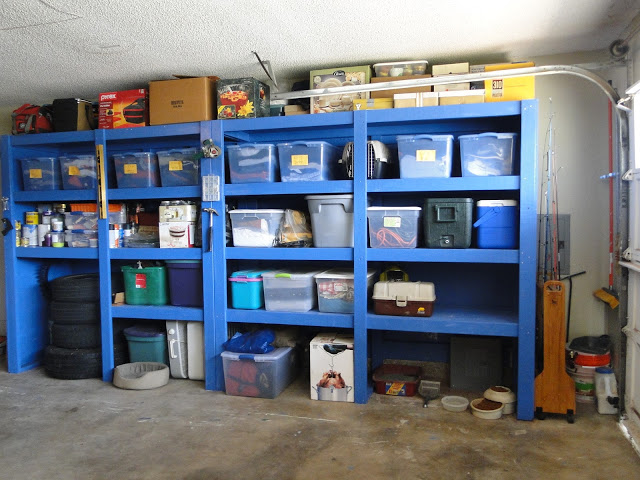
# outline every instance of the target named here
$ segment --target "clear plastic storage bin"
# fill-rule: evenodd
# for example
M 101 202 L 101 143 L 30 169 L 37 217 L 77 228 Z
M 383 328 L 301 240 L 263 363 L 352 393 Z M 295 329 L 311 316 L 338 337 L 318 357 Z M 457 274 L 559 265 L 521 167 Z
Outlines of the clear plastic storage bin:
M 187 148 L 183 149 L 176 149 L 157 152 L 158 161 L 161 181 L 163 187 L 178 186 L 186 186 L 199 185 L 200 181 L 200 150 L 193 148 Z
M 265 310 L 271 311 L 305 312 L 312 309 L 316 306 L 317 294 L 316 283 L 313 276 L 323 272 L 322 270 L 314 270 L 312 271 L 286 271 L 266 272 L 262 274 L 265 303 Z
M 317 287 L 318 303 L 318 310 L 321 312 L 334 313 L 354 313 L 354 274 L 353 270 L 341 269 L 332 269 L 315 275 L 315 279 Z M 367 271 L 367 299 L 375 280 L 374 276 L 375 270 L 371 269 Z
M 281 180 L 284 182 L 295 181 L 321 181 L 334 179 L 334 170 L 336 167 L 338 159 L 341 156 L 342 150 L 325 141 L 298 141 L 289 143 L 281 143 L 277 145 L 280 169 Z
M 80 189 L 95 189 L 97 184 L 96 161 L 95 156 L 90 155 L 59 156 L 63 189 L 67 190 Z
M 462 176 L 490 176 L 511 175 L 515 173 L 514 166 L 515 147 L 517 136 L 515 133 L 484 133 L 475 135 L 463 135 L 459 136 L 462 172 Z
M 396 77 L 401 76 L 424 75 L 426 72 L 428 61 L 424 60 L 419 60 L 415 61 L 403 61 L 382 63 L 378 63 L 373 65 L 376 77 Z
M 421 135 L 402 135 L 397 137 L 398 152 L 400 171 L 400 178 L 451 177 L 452 166 L 453 135 L 432 135 L 425 134 Z
M 118 188 L 140 188 L 160 186 L 160 180 L 156 155 L 148 152 L 135 152 L 137 153 L 114 154 L 113 159 L 116 172 L 117 182 Z
M 98 213 L 77 211 L 78 212 L 64 212 L 64 224 L 66 229 L 75 230 L 84 229 L 86 230 L 97 229 Z M 108 212 L 109 224 L 121 224 L 126 223 L 126 215 L 124 211 Z
M 54 157 L 36 157 L 21 160 L 22 174 L 23 176 L 24 190 L 34 191 L 47 190 L 60 190 L 62 185 L 58 158 Z
M 408 207 L 368 207 L 367 213 L 369 228 L 369 238 L 371 248 L 416 248 L 418 239 L 420 217 L 421 207 L 410 206 Z
M 232 229 L 233 243 L 235 247 L 274 247 L 277 232 L 284 214 L 284 210 L 280 209 L 263 209 L 253 210 L 241 209 L 229 211 L 232 225 Z
M 227 152 L 231 183 L 256 183 L 273 182 L 277 181 L 278 166 L 277 155 L 277 150 L 274 144 L 255 144 L 231 145 L 226 147 Z
M 84 248 L 89 247 L 94 248 L 98 246 L 98 234 L 97 230 L 71 230 L 70 240 L 67 242 L 69 247 L 79 247 Z

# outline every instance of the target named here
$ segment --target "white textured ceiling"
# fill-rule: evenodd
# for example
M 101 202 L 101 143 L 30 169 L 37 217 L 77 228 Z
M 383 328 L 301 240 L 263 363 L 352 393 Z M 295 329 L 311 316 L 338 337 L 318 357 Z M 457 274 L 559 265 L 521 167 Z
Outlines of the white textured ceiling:
M 78 97 L 94 99 L 100 92 L 144 87 L 149 80 L 170 78 L 172 74 L 195 75 L 216 75 L 223 78 L 250 76 L 265 80 L 266 76 L 251 53 L 253 49 L 265 60 L 270 61 L 279 83 L 288 88 L 292 81 L 307 78 L 310 69 L 377 63 L 384 61 L 427 59 L 432 64 L 458 61 L 485 62 L 528 59 L 535 56 L 605 49 L 623 34 L 640 9 L 640 0 L 513 0 L 505 2 L 485 2 L 477 0 L 326 0 L 322 1 L 264 0 L 225 2 L 210 0 L 0 0 L 0 108 L 28 103 L 47 103 L 55 98 Z

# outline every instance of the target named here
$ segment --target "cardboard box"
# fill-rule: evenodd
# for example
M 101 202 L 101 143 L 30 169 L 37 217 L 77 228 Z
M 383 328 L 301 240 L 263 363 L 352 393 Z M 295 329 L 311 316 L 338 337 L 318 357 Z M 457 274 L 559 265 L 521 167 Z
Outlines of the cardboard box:
M 454 105 L 478 103 L 484 103 L 485 99 L 485 91 L 481 89 L 479 90 L 453 91 L 441 92 L 439 94 L 439 105 Z
M 315 70 L 310 72 L 310 88 L 313 89 L 368 84 L 371 80 L 371 66 L 365 64 L 364 66 L 342 67 L 320 70 Z M 368 92 L 355 92 L 355 93 L 332 95 L 320 97 L 311 97 L 311 113 L 328 113 L 346 111 L 351 111 L 353 107 L 353 100 L 370 98 Z
M 432 68 L 433 77 L 451 76 L 454 81 L 457 74 L 464 74 L 469 73 L 469 64 L 466 62 L 462 63 L 435 65 Z M 434 85 L 434 91 L 438 92 L 451 91 L 455 91 L 470 90 L 470 83 L 466 82 L 462 83 L 458 83 Z
M 270 90 L 269 86 L 251 77 L 221 80 L 217 81 L 217 100 L 218 104 L 217 115 L 217 119 L 232 119 L 264 117 L 270 116 Z
M 484 81 L 485 97 L 485 102 L 508 101 L 530 99 L 535 98 L 535 78 L 532 76 L 514 77 L 488 79 Z M 532 67 L 535 66 L 534 62 L 515 62 L 517 63 L 481 65 L 476 65 L 471 67 L 471 72 L 474 73 Z
M 98 129 L 106 129 L 140 127 L 148 125 L 147 92 L 146 88 L 133 90 L 99 93 L 98 120 Z
M 425 86 L 423 87 L 416 87 L 401 89 L 394 89 L 375 91 L 370 92 L 370 98 L 394 98 L 395 94 L 425 92 L 432 92 L 432 86 Z M 431 74 L 425 74 L 423 75 L 416 75 L 392 77 L 375 77 L 371 79 L 371 83 L 376 83 L 407 80 L 423 78 L 431 78 Z
M 310 110 L 306 110 L 300 105 L 285 105 L 284 108 L 284 115 L 287 116 L 295 115 L 308 114 L 310 113 Z
M 150 125 L 158 125 L 213 120 L 215 108 L 214 85 L 218 77 L 193 77 L 159 81 L 153 81 L 149 83 L 149 103 Z
M 320 334 L 310 341 L 310 393 L 311 399 L 320 400 L 354 402 L 354 338 L 333 332 Z
M 438 92 L 419 92 L 417 93 L 403 93 L 394 95 L 394 108 L 420 107 L 427 106 L 438 106 Z
M 394 104 L 393 98 L 371 98 L 369 99 L 355 99 L 353 102 L 353 110 L 379 109 L 384 109 L 393 108 Z
M 160 248 L 190 248 L 194 247 L 195 231 L 195 222 L 175 222 L 159 222 L 159 234 Z

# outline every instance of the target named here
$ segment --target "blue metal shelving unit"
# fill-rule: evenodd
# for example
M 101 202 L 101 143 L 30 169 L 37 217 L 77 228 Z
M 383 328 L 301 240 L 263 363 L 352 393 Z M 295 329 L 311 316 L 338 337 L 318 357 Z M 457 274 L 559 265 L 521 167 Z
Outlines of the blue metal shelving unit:
M 96 191 L 23 192 L 17 159 L 29 156 L 92 152 L 101 145 L 107 160 L 114 152 L 200 145 L 203 140 L 210 139 L 224 151 L 225 144 L 323 139 L 339 146 L 354 141 L 355 179 L 323 182 L 279 182 L 267 184 L 226 184 L 224 157 L 202 159 L 201 174 L 221 177 L 219 200 L 201 203 L 203 208 L 213 208 L 220 214 L 211 218 L 213 251 L 209 251 L 209 215 L 202 212 L 203 242 L 202 249 L 108 249 L 108 220 L 99 220 L 99 249 L 16 248 L 14 234 L 5 237 L 8 348 L 10 372 L 20 372 L 39 364 L 47 339 L 46 305 L 38 292 L 37 273 L 43 264 L 52 263 L 58 275 L 92 270 L 100 272 L 103 355 L 103 380 L 110 381 L 113 367 L 113 318 L 178 319 L 203 322 L 205 335 L 205 389 L 224 390 L 221 354 L 229 323 L 271 324 L 353 329 L 355 344 L 355 401 L 365 404 L 371 392 L 366 366 L 370 356 L 373 366 L 382 360 L 376 349 L 384 331 L 500 336 L 517 339 L 517 369 L 518 419 L 533 419 L 537 181 L 537 101 L 527 101 L 391 110 L 377 110 L 318 115 L 204 122 L 118 130 L 58 133 L 2 138 L 2 193 L 9 198 L 7 216 L 13 223 L 39 202 L 66 201 L 96 201 Z M 427 195 L 518 199 L 520 208 L 520 242 L 517 250 L 462 249 L 446 250 L 420 248 L 391 250 L 368 248 L 366 208 L 370 202 L 384 203 L 404 198 L 423 198 Z M 366 140 L 377 139 L 392 145 L 399 134 L 436 133 L 466 134 L 485 131 L 508 131 L 520 134 L 519 175 L 500 177 L 470 177 L 366 180 Z M 225 247 L 225 202 L 254 205 L 301 201 L 306 194 L 331 194 L 351 192 L 354 196 L 354 248 L 289 249 Z M 250 262 L 320 262 L 328 268 L 333 264 L 354 266 L 355 308 L 353 315 L 233 310 L 227 307 L 227 280 L 232 263 Z M 487 300 L 486 291 L 455 301 L 445 294 L 430 318 L 417 318 L 374 315 L 367 307 L 366 271 L 387 261 L 424 265 L 425 270 L 436 272 L 452 270 L 460 274 L 460 289 L 474 292 L 479 281 L 491 291 L 499 291 L 503 283 L 510 287 L 514 298 Z M 110 305 L 112 261 L 183 259 L 203 260 L 204 307 L 200 308 L 128 306 Z M 185 198 L 200 199 L 200 187 L 120 189 L 110 184 L 106 191 L 107 201 Z M 27 296 L 32 302 L 20 302 Z

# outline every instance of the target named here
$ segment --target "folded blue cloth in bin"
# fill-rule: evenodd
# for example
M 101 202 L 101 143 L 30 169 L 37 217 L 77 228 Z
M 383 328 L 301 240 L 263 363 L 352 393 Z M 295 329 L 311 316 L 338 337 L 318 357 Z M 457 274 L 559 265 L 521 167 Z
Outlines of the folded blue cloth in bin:
M 276 348 L 271 344 L 275 339 L 275 331 L 268 329 L 264 329 L 242 334 L 238 332 L 233 337 L 223 344 L 226 351 L 238 353 L 252 353 L 257 354 L 268 353 L 274 350 Z

